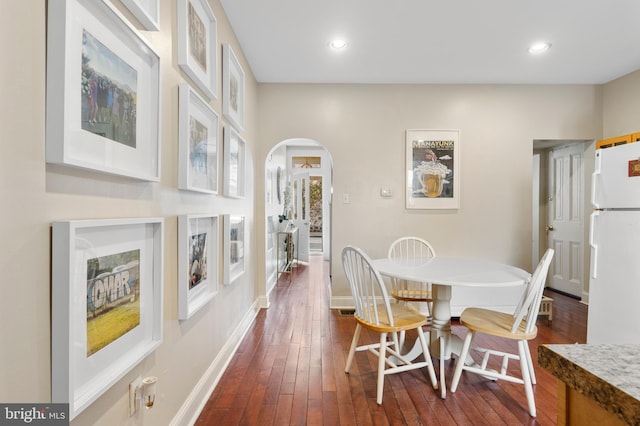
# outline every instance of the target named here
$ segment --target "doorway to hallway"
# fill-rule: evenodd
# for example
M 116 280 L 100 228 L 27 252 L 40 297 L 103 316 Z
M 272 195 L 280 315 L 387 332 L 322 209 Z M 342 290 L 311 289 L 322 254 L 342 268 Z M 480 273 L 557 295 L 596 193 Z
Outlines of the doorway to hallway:
M 288 139 L 277 144 L 267 155 L 265 162 L 266 201 L 265 205 L 266 235 L 266 250 L 265 263 L 267 283 L 267 295 L 276 283 L 278 272 L 281 268 L 277 254 L 279 247 L 278 234 L 286 223 L 296 227 L 299 241 L 295 249 L 296 259 L 305 262 L 309 260 L 309 255 L 319 256 L 331 263 L 331 220 L 332 158 L 329 152 L 318 142 L 307 139 Z M 291 196 L 285 200 L 285 192 Z
M 588 244 L 590 204 L 590 177 L 593 170 L 592 151 L 595 145 L 593 140 L 533 140 L 532 196 L 532 264 L 538 261 L 541 253 L 552 247 L 556 252 L 549 273 L 549 287 L 557 291 L 584 300 L 588 297 L 587 283 L 590 266 L 590 249 Z

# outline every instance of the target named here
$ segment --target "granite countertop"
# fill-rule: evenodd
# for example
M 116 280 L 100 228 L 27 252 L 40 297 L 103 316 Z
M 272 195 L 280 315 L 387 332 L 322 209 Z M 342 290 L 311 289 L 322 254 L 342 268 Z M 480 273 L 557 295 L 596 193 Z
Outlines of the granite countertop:
M 538 346 L 538 364 L 567 385 L 593 400 L 606 410 L 615 414 L 630 425 L 640 424 L 640 345 L 636 344 L 628 345 L 616 345 L 604 344 L 600 345 L 578 344 L 550 344 Z

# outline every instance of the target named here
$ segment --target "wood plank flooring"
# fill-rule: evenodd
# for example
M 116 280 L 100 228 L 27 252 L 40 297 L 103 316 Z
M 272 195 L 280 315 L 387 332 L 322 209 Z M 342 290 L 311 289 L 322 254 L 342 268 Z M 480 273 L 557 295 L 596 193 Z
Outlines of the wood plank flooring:
M 534 389 L 538 416 L 534 419 L 529 416 L 523 386 L 502 381 L 492 382 L 471 374 L 464 374 L 455 395 L 449 392 L 445 401 L 432 388 L 424 371 L 415 370 L 386 377 L 382 406 L 376 405 L 376 358 L 365 352 L 357 353 L 349 375 L 344 373 L 345 362 L 355 326 L 354 318 L 329 308 L 328 265 L 320 256 L 311 256 L 309 264 L 303 264 L 296 269 L 291 283 L 287 275 L 282 276 L 271 296 L 271 307 L 260 312 L 253 327 L 247 334 L 195 425 L 493 425 L 556 425 L 556 378 L 536 366 L 537 384 Z M 537 363 L 537 346 L 541 343 L 585 343 L 587 307 L 574 299 L 555 293 L 547 293 L 554 299 L 552 324 L 542 317 L 538 321 L 539 335 L 530 345 L 533 358 Z M 502 344 L 478 334 L 477 344 Z M 464 337 L 465 328 L 453 321 L 452 331 Z M 454 362 L 447 361 L 447 383 L 453 374 Z

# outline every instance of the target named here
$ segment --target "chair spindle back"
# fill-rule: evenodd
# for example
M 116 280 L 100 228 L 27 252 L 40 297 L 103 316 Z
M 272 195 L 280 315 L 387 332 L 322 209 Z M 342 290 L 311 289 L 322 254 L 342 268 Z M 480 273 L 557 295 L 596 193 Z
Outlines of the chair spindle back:
M 391 322 L 389 325 L 393 326 L 393 317 L 387 292 L 382 278 L 378 271 L 371 266 L 371 260 L 368 255 L 358 248 L 353 246 L 346 246 L 342 252 L 342 261 L 344 270 L 353 296 L 357 317 L 369 323 L 376 324 L 380 324 L 380 309 L 386 310 L 383 317 Z

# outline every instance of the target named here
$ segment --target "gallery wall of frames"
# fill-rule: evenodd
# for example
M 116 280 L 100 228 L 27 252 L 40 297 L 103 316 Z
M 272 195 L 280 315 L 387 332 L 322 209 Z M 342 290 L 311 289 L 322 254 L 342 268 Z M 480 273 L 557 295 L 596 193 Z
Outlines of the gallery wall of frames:
M 52 402 L 69 402 L 69 418 L 73 419 L 159 346 L 163 341 L 164 235 L 167 220 L 178 221 L 177 309 L 179 321 L 189 321 L 218 294 L 221 286 L 233 284 L 245 271 L 246 219 L 244 215 L 196 212 L 172 217 L 159 217 L 95 219 L 91 217 L 55 221 L 52 225 Z M 172 60 L 163 56 L 119 9 L 107 0 L 65 0 L 49 3 L 47 14 L 47 57 L 46 162 L 60 166 L 122 177 L 131 182 L 160 182 L 162 163 L 176 159 L 161 159 L 160 133 L 161 105 L 168 96 L 161 89 L 161 60 Z M 216 18 L 207 0 L 176 0 L 174 41 L 177 45 L 177 65 L 183 80 L 178 86 L 178 189 L 210 202 L 210 197 L 245 198 L 247 184 L 246 144 L 241 135 L 244 128 L 245 74 L 230 44 L 218 42 Z M 160 0 L 121 0 L 146 31 L 160 31 Z M 210 104 L 221 96 L 221 116 Z M 222 90 L 217 93 L 221 74 Z

